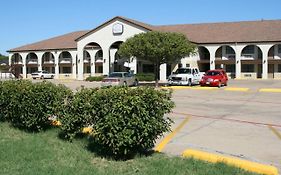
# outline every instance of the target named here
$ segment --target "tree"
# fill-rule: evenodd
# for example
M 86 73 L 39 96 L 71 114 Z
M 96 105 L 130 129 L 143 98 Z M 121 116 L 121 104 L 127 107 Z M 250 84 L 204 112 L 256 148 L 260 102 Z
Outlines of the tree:
M 160 65 L 166 63 L 174 63 L 187 56 L 195 52 L 195 45 L 190 42 L 184 35 L 179 33 L 161 32 L 154 31 L 150 32 L 138 34 L 128 39 L 123 43 L 121 45 L 118 51 L 118 54 L 123 57 L 128 58 L 135 57 L 142 60 L 147 60 L 151 62 L 155 65 L 155 78 L 156 82 L 155 85 L 158 86 L 158 82 L 159 76 Z

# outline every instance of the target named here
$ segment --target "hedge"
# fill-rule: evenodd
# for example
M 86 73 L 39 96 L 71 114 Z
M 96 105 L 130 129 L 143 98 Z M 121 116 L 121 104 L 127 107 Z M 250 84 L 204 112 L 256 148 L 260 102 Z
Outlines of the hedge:
M 91 81 L 89 82 L 96 81 L 102 81 L 104 77 L 105 76 L 89 76 L 91 77 L 87 77 L 86 80 L 87 81 Z
M 139 82 L 140 81 L 154 81 L 155 79 L 155 74 L 151 73 L 139 73 L 137 74 L 136 75 L 136 76 Z
M 169 113 L 174 106 L 174 104 L 171 100 L 171 93 L 164 90 L 156 90 L 152 88 L 145 87 L 141 87 L 133 89 L 126 87 L 110 87 L 112 88 L 103 89 L 89 90 L 85 89 L 75 95 L 72 101 L 68 102 L 69 106 L 64 108 L 62 123 L 62 128 L 67 138 L 73 138 L 84 126 L 93 125 L 92 141 L 96 144 L 103 148 L 108 155 L 112 155 L 113 157 L 125 159 L 143 151 L 153 148 L 156 140 L 165 132 L 170 131 L 171 120 L 164 117 L 164 114 Z
M 49 82 L 33 83 L 31 81 L 21 80 L 16 81 L 6 81 L 1 83 L 1 92 L 0 96 L 1 115 L 2 120 L 10 122 L 14 126 L 23 129 L 27 131 L 38 131 L 46 129 L 50 126 L 50 121 L 48 118 L 52 116 L 57 114 L 61 109 L 62 104 L 65 102 L 65 99 L 72 96 L 72 92 L 67 88 L 61 85 L 56 85 Z

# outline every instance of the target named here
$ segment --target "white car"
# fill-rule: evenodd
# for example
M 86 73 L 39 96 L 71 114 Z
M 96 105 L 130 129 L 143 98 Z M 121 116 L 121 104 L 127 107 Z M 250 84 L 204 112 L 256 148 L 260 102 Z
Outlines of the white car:
M 168 80 L 168 84 L 171 85 L 186 85 L 191 86 L 197 84 L 199 84 L 204 74 L 204 73 L 199 72 L 198 68 L 179 68 L 175 71 L 177 72 L 171 73 L 173 74 L 169 76 Z
M 51 78 L 50 79 L 54 78 L 54 74 L 48 72 L 44 70 L 42 71 L 37 71 L 31 74 L 32 78 L 34 79 L 38 78 L 43 79 Z
M 105 77 L 102 81 L 102 86 L 136 86 L 138 85 L 138 81 L 134 74 L 127 72 L 111 72 L 108 77 Z

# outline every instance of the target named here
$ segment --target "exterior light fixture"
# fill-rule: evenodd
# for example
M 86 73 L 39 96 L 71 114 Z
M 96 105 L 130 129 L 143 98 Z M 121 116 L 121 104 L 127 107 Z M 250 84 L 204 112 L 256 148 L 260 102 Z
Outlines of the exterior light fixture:
M 238 59 L 236 63 L 237 63 L 238 65 L 239 61 Z
M 264 60 L 263 62 L 265 65 L 266 61 L 266 60 Z

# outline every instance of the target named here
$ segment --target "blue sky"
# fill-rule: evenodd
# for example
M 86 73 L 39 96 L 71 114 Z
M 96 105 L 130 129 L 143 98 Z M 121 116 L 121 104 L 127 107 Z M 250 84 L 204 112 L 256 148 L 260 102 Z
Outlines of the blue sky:
M 104 0 L 100 1 L 96 0 L 1 0 L 0 5 L 0 53 L 7 55 L 6 50 L 52 37 L 74 31 L 91 29 L 116 16 L 123 16 L 155 25 L 194 23 L 217 22 L 242 21 L 268 19 L 281 19 L 281 14 L 280 10 L 281 4 L 281 0 L 189 0 Z

